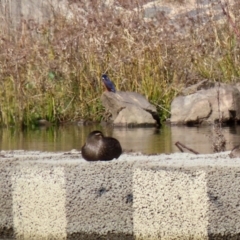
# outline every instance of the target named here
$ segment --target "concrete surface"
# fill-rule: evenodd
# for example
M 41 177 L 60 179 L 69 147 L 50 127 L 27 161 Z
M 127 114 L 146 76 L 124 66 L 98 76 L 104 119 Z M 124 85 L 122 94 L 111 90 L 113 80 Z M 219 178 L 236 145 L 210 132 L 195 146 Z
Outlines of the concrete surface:
M 184 239 L 240 239 L 240 158 L 232 159 L 228 157 L 229 152 L 219 154 L 205 155 L 178 154 L 145 156 L 137 153 L 123 154 L 119 159 L 108 162 L 86 162 L 77 151 L 55 153 L 16 151 L 1 151 L 0 168 L 0 239 L 92 239 L 107 239 L 111 240 L 120 239 L 127 240 Z

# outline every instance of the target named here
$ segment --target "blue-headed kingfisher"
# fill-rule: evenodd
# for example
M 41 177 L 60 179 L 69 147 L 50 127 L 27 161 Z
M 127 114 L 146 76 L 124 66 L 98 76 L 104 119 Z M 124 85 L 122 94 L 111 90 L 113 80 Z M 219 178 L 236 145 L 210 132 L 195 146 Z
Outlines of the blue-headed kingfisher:
M 112 92 L 114 92 L 115 94 L 116 91 L 114 83 L 111 81 L 107 75 L 108 74 L 103 74 L 102 76 L 102 80 L 107 90 L 107 91 Z

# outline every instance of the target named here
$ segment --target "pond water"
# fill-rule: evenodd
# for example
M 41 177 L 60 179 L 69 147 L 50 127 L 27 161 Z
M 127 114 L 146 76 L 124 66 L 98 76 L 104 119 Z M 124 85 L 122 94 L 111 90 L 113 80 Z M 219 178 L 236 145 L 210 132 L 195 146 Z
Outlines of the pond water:
M 0 144 L 1 150 L 17 150 L 21 149 L 26 150 L 55 151 L 69 151 L 73 149 L 80 150 L 89 132 L 97 129 L 102 131 L 107 136 L 112 136 L 118 139 L 125 151 L 137 151 L 148 154 L 163 153 L 170 153 L 179 152 L 179 149 L 174 145 L 178 141 L 200 153 L 212 153 L 212 142 L 211 138 L 212 134 L 212 127 L 188 127 L 170 126 L 166 125 L 159 129 L 151 128 L 121 128 L 103 127 L 99 125 L 93 126 L 84 126 L 70 125 L 72 126 L 67 126 L 44 128 L 39 128 L 35 130 L 29 130 L 21 131 L 14 129 L 4 129 L 0 130 Z M 226 150 L 230 150 L 236 145 L 240 144 L 240 126 L 224 127 L 223 132 L 227 142 Z

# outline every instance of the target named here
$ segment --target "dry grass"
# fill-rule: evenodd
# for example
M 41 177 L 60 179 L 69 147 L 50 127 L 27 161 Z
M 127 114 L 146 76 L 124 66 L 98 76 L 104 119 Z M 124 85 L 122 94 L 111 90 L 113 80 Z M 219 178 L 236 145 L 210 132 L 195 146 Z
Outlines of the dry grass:
M 51 21 L 40 25 L 32 21 L 23 21 L 20 28 L 16 32 L 11 31 L 11 23 L 7 22 L 0 30 L 0 68 L 1 78 L 0 99 L 1 113 L 0 124 L 6 126 L 14 125 L 27 126 L 34 125 L 36 120 L 43 118 L 55 123 L 59 123 L 83 119 L 101 120 L 104 111 L 99 99 L 103 90 L 100 77 L 102 73 L 107 72 L 119 91 L 136 91 L 143 94 L 154 104 L 169 110 L 171 101 L 183 86 L 192 84 L 203 78 L 225 81 L 237 81 L 239 77 L 239 43 L 234 32 L 228 24 L 220 27 L 210 20 L 205 28 L 197 28 L 194 20 L 190 26 L 191 34 L 187 36 L 177 36 L 175 26 L 168 26 L 166 17 L 160 13 L 156 16 L 154 21 L 148 22 L 144 21 L 141 9 L 127 16 L 119 11 L 109 8 L 102 8 L 94 1 L 89 3 L 83 14 L 75 13 L 74 17 L 70 20 L 56 13 Z M 163 120 L 169 116 L 169 112 L 158 106 L 159 114 Z M 135 6 L 128 5 L 129 10 Z M 183 28 L 185 23 L 182 18 Z M 118 3 L 124 4 L 123 0 Z

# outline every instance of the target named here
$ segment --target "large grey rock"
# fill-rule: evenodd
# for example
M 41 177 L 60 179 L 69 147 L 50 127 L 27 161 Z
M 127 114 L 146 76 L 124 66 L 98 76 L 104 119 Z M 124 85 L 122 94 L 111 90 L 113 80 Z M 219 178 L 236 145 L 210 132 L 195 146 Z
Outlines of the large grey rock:
M 109 92 L 104 92 L 101 97 L 102 104 L 106 108 L 107 112 L 111 113 L 110 123 L 111 122 L 116 126 L 152 126 L 159 125 L 160 123 L 159 119 L 157 114 L 156 107 L 148 102 L 145 97 L 138 93 L 134 92 L 123 92 L 119 91 L 115 93 Z
M 175 98 L 172 102 L 171 107 L 171 117 L 170 122 L 173 124 L 210 124 L 221 119 L 223 122 L 236 121 L 240 120 L 240 93 L 237 87 L 233 85 L 221 84 L 216 84 L 212 87 L 211 83 L 208 89 L 202 89 L 198 91 L 194 91 L 194 93 L 186 96 L 179 96 Z

